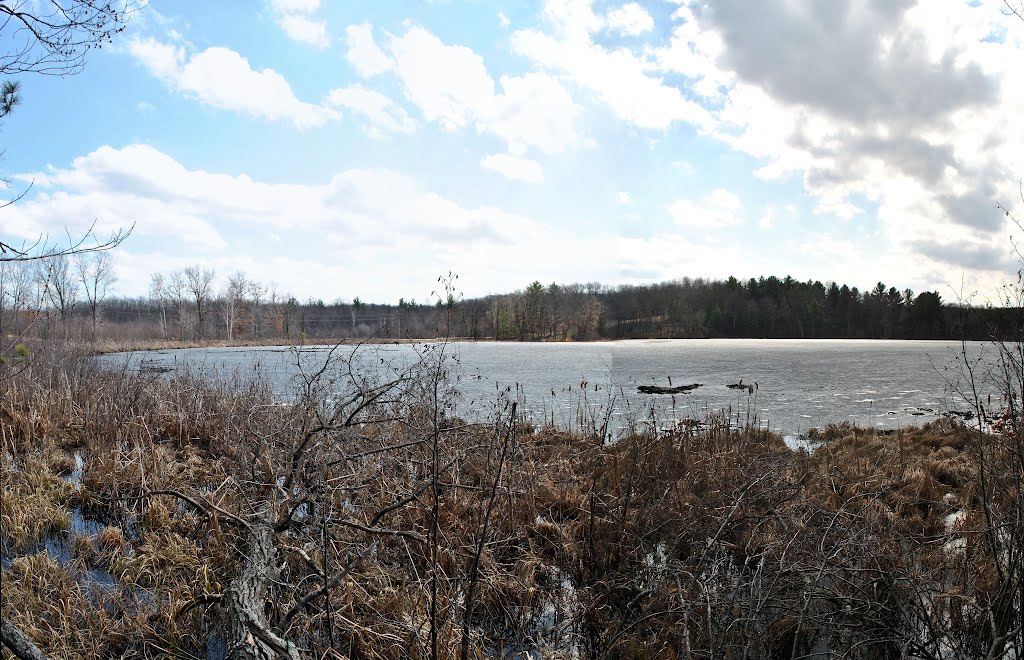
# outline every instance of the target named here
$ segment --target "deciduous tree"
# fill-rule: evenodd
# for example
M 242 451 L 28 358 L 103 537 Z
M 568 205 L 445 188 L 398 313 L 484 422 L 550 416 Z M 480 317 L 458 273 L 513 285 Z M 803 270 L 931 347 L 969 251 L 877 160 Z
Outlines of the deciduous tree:
M 96 337 L 99 306 L 106 297 L 110 286 L 117 280 L 110 254 L 106 252 L 78 254 L 74 263 L 77 276 L 82 285 L 83 292 L 89 307 L 93 333 L 93 337 Z

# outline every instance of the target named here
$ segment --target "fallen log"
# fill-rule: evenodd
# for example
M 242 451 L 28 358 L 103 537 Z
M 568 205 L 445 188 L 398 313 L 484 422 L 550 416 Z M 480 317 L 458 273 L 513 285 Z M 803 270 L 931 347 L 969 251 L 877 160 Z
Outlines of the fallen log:
M 688 385 L 683 385 L 672 387 L 668 387 L 648 385 L 644 385 L 638 386 L 638 392 L 646 394 L 678 394 L 687 393 L 702 386 L 702 384 L 695 383 Z
M 23 631 L 3 616 L 0 620 L 0 647 L 6 647 L 18 658 L 22 660 L 46 660 L 47 656 L 39 650 Z
M 234 579 L 226 590 L 222 601 L 227 628 L 228 656 L 231 660 L 300 660 L 298 648 L 291 642 L 280 636 L 271 626 L 265 614 L 270 585 L 277 576 L 275 534 L 269 514 L 265 513 L 260 518 L 249 523 L 245 566 L 239 576 Z

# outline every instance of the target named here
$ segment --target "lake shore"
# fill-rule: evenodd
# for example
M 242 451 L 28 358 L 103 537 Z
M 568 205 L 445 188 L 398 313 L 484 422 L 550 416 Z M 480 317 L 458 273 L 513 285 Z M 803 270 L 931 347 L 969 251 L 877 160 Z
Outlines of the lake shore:
M 600 657 L 656 657 L 684 645 L 693 654 L 727 655 L 746 649 L 758 657 L 827 645 L 832 652 L 916 643 L 965 650 L 991 646 L 1013 626 L 1000 606 L 1019 589 L 1020 567 L 1004 564 L 1024 533 L 1014 522 L 1021 502 L 1018 456 L 1010 435 L 991 436 L 951 419 L 887 434 L 846 424 L 819 429 L 812 437 L 814 452 L 791 450 L 778 435 L 758 428 L 738 428 L 712 413 L 704 425 L 633 433 L 607 444 L 597 419 L 573 432 L 527 422 L 510 400 L 498 401 L 491 419 L 474 424 L 450 416 L 441 371 L 428 362 L 389 381 L 353 380 L 339 399 L 339 381 L 309 381 L 295 405 L 277 406 L 259 383 L 211 383 L 186 375 L 165 380 L 144 372 L 101 370 L 86 352 L 45 350 L 1 378 L 3 613 L 52 656 L 182 653 L 205 656 L 211 644 L 229 644 L 239 617 L 251 616 L 261 635 L 247 638 L 303 645 L 318 656 L 342 639 L 351 656 L 419 657 L 432 626 L 450 649 L 466 637 L 474 652 L 503 645 L 564 658 L 575 648 Z
M 784 435 L 799 434 L 814 426 L 844 421 L 887 429 L 920 425 L 948 411 L 966 412 L 965 402 L 951 390 L 943 367 L 953 363 L 960 346 L 947 342 L 910 342 L 898 340 L 780 340 L 705 339 L 701 340 L 621 340 L 610 342 L 506 342 L 453 340 L 445 352 L 463 397 L 458 414 L 471 419 L 488 415 L 489 402 L 499 388 L 512 387 L 521 397 L 520 410 L 536 421 L 553 420 L 565 428 L 574 423 L 581 406 L 597 417 L 599 408 L 610 416 L 611 427 L 617 432 L 635 422 L 669 425 L 716 410 L 730 409 L 741 416 L 739 423 L 770 423 L 769 428 Z M 297 356 L 281 348 L 252 347 L 179 349 L 100 357 L 100 362 L 119 369 L 125 359 L 144 369 L 164 374 L 192 368 L 222 378 L 259 372 L 281 400 L 290 400 L 292 380 L 300 375 L 299 361 L 309 370 L 328 350 L 309 346 Z M 417 346 L 387 342 L 364 346 L 360 351 L 366 364 L 415 359 L 418 352 L 439 350 L 439 344 L 427 341 Z M 656 393 L 680 384 L 697 384 L 675 394 Z M 968 355 L 980 354 L 981 346 L 968 345 Z M 356 344 L 345 344 L 339 353 L 350 354 Z M 836 364 L 849 365 L 849 369 L 835 369 Z
M 371 344 L 405 344 L 428 343 L 441 341 L 437 339 L 379 339 L 323 338 L 307 339 L 298 343 L 281 337 L 239 340 L 213 339 L 173 340 L 154 339 L 136 340 L 101 340 L 92 344 L 94 354 L 99 355 L 127 352 L 140 352 L 185 349 L 208 348 L 241 348 L 287 346 L 321 346 Z
M 680 341 L 704 342 L 715 341 L 739 342 L 751 341 L 751 338 L 720 338 L 710 337 L 688 338 L 655 337 L 651 338 L 611 338 L 605 337 L 583 340 L 568 339 L 564 340 L 514 340 L 458 336 L 454 337 L 412 338 L 309 338 L 299 342 L 283 337 L 237 340 L 215 339 L 194 339 L 188 340 L 156 339 L 126 340 L 104 339 L 91 343 L 94 354 L 101 355 L 116 353 L 140 352 L 185 349 L 322 346 L 387 345 L 407 344 L 470 343 L 519 344 L 527 345 L 540 344 L 589 344 L 596 345 L 629 342 L 657 342 Z M 925 339 L 899 339 L 831 338 L 799 339 L 795 338 L 760 338 L 759 340 L 782 343 L 796 341 L 819 342 L 867 342 L 948 343 L 948 340 Z

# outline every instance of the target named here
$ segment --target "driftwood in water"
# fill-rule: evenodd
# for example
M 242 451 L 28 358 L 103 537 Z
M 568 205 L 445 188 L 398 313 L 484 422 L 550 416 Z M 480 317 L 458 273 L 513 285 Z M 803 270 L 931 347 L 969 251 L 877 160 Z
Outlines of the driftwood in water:
M 687 393 L 702 386 L 702 384 L 695 383 L 690 385 L 684 385 L 672 387 L 668 387 L 648 385 L 642 385 L 638 387 L 638 392 L 646 394 L 678 394 Z

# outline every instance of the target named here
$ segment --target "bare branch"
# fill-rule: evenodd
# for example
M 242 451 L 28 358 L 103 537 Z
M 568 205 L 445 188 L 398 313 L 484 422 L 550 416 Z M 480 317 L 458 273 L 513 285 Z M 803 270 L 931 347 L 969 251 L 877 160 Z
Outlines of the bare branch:
M 134 229 L 134 224 L 126 230 L 120 229 L 113 232 L 103 241 L 95 234 L 95 220 L 87 231 L 79 238 L 70 240 L 66 246 L 60 247 L 51 243 L 48 237 L 40 236 L 33 244 L 16 248 L 8 242 L 0 241 L 0 262 L 23 261 L 34 261 L 50 259 L 59 256 L 67 256 L 107 251 L 118 246 L 129 237 Z M 93 239 L 94 243 L 88 244 L 89 238 Z
M 50 0 L 47 4 L 25 0 L 6 0 L 0 3 L 0 34 L 4 35 L 5 48 L 0 54 L 0 76 L 30 72 L 48 75 L 64 76 L 77 74 L 83 68 L 88 51 L 111 43 L 115 35 L 123 32 L 129 19 L 142 5 L 138 0 L 115 0 L 104 2 L 96 2 L 89 0 Z

